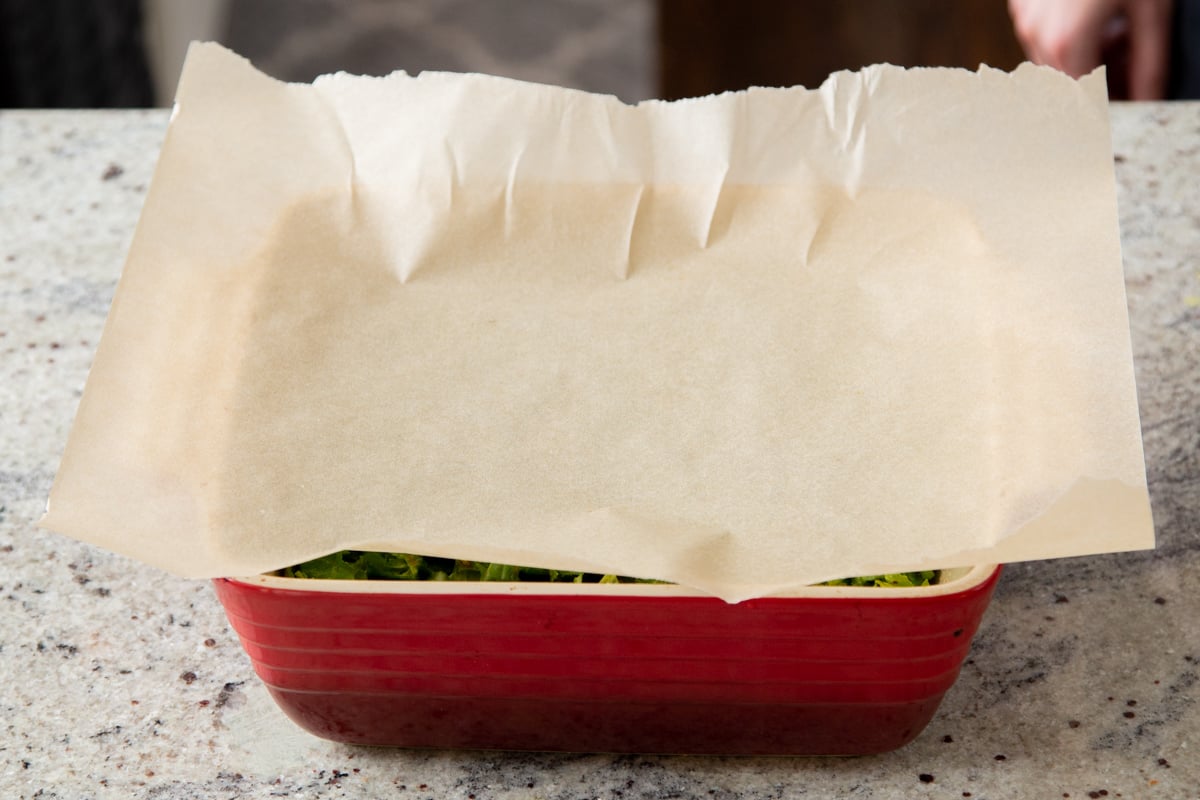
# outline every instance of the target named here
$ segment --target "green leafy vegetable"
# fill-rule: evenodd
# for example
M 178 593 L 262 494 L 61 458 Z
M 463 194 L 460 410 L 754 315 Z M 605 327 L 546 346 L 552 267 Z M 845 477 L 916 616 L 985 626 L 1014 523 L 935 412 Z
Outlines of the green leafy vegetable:
M 898 588 L 928 586 L 937 582 L 938 571 L 934 570 L 921 571 L 839 579 L 825 582 L 820 585 L 837 586 L 860 586 Z
M 344 550 L 280 570 L 277 574 L 285 577 L 319 579 L 398 580 L 467 581 L 582 583 L 632 583 L 655 584 L 664 582 L 620 576 L 516 566 L 474 561 L 421 556 L 408 554 Z M 847 578 L 822 583 L 829 586 L 908 587 L 927 586 L 937 582 L 938 571 L 925 571 Z

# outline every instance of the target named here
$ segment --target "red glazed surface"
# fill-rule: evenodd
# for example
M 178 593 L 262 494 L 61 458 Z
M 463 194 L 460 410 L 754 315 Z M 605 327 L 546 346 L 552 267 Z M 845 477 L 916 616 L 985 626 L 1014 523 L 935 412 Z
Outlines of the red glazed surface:
M 404 591 L 412 584 L 356 585 L 341 591 L 295 589 L 312 583 L 287 579 L 217 580 L 216 591 L 258 674 L 287 715 L 313 734 L 342 742 L 413 747 L 675 753 L 854 755 L 887 751 L 905 745 L 925 727 L 959 671 L 999 575 L 999 568 L 975 569 L 955 591 L 869 589 L 812 591 L 798 597 L 758 599 L 730 606 L 719 599 L 666 593 L 677 587 L 651 587 L 643 594 L 595 593 L 472 593 L 457 583 L 451 592 Z

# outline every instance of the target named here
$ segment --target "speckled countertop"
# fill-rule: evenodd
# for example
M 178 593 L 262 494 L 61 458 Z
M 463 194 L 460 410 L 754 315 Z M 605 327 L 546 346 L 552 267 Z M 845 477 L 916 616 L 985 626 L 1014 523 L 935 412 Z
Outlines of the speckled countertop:
M 137 217 L 166 122 L 166 112 L 4 112 L 0 123 L 0 798 L 517 798 L 1118 798 L 1200 798 L 1200 210 L 1200 105 L 1117 105 L 1112 113 L 1129 297 L 1150 484 L 1159 536 L 1157 551 L 1012 566 L 1006 571 L 960 678 L 929 727 L 914 743 L 892 754 L 852 759 L 646 757 L 393 751 L 337 745 L 310 737 L 285 719 L 256 679 L 208 584 L 184 580 L 36 528 Z

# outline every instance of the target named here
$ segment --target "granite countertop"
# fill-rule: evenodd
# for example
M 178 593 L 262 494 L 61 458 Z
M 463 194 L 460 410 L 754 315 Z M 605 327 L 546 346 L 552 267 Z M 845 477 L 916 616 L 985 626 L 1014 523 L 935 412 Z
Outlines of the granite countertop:
M 142 202 L 168 116 L 163 112 L 0 112 L 0 708 L 0 798 L 378 798 L 760 798 L 805 797 L 906 798 L 1200 798 L 1200 325 L 1200 106 L 1189 104 L 1116 105 L 1112 111 L 1127 282 L 1149 478 L 1160 545 L 1155 551 L 1015 565 L 1006 570 L 962 673 L 930 726 L 914 743 L 892 754 L 854 759 L 665 757 L 398 751 L 345 746 L 311 738 L 285 719 L 255 676 L 207 582 L 191 582 L 36 528 Z

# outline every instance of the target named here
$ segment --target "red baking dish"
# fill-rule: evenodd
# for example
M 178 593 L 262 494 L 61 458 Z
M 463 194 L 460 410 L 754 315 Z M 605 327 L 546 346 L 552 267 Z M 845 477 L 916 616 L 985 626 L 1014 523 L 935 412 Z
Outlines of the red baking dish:
M 272 576 L 216 580 L 216 591 L 258 674 L 286 715 L 311 733 L 340 742 L 408 747 L 660 753 L 849 755 L 883 752 L 905 745 L 922 731 L 956 678 L 1000 573 L 997 565 L 945 571 L 939 585 L 912 589 L 814 587 L 789 595 L 730 604 L 671 585 L 471 584 L 286 579 Z

